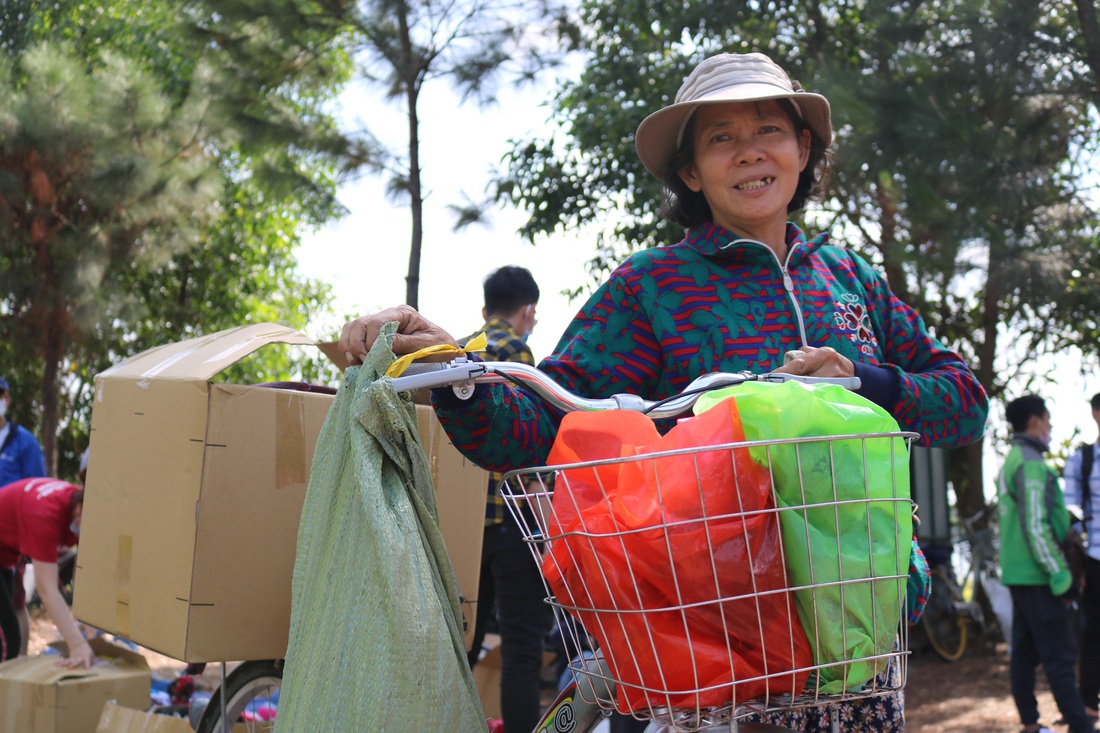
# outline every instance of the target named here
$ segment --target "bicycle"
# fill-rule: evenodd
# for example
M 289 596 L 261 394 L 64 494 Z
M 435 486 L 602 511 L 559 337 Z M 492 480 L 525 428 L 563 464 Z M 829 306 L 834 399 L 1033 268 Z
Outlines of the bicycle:
M 625 652 L 601 648 L 592 656 L 581 655 L 568 664 L 574 679 L 551 704 L 535 733 L 589 733 L 613 710 L 623 711 L 619 698 L 625 694 L 643 698 L 646 704 L 630 709 L 635 718 L 651 720 L 646 732 L 721 729 L 732 731 L 787 731 L 782 727 L 744 722 L 749 717 L 807 707 L 831 706 L 834 731 L 838 726 L 835 703 L 895 693 L 904 685 L 908 637 L 900 614 L 887 622 L 899 641 L 893 648 L 831 662 L 812 663 L 796 669 L 767 670 L 761 675 L 711 685 L 699 684 L 693 689 L 671 689 L 623 672 L 648 653 L 643 639 Z M 714 548 L 708 539 L 720 520 L 749 521 L 752 516 L 766 515 L 778 523 L 780 514 L 820 508 L 803 498 L 804 503 L 692 520 L 668 521 L 637 529 L 601 533 L 584 527 L 563 533 L 553 497 L 576 471 L 598 473 L 605 468 L 685 456 L 697 466 L 704 454 L 736 455 L 738 451 L 751 451 L 765 462 L 770 478 L 776 469 L 772 457 L 785 450 L 798 455 L 823 446 L 832 467 L 832 500 L 824 504 L 839 515 L 843 505 L 870 508 L 873 499 L 838 497 L 835 456 L 844 441 L 854 441 L 863 452 L 865 475 L 868 442 L 882 439 L 907 443 L 915 436 L 909 432 L 741 442 L 513 471 L 504 475 L 498 491 L 521 527 L 538 563 L 557 546 L 611 541 L 623 543 L 645 532 L 656 532 L 666 540 L 679 528 L 690 525 L 704 528 L 714 568 Z M 602 399 L 584 399 L 571 394 L 533 367 L 514 363 L 469 361 L 461 358 L 445 364 L 414 365 L 407 374 L 392 381 L 396 391 L 449 387 L 462 399 L 471 396 L 477 383 L 513 382 L 561 411 L 625 409 L 642 412 L 656 420 L 675 417 L 690 409 L 703 391 L 753 381 L 840 382 L 854 388 L 859 381 L 796 378 L 783 374 L 709 374 L 694 381 L 680 396 L 654 403 L 629 394 Z M 815 606 L 831 591 L 856 596 L 856 583 L 867 583 L 869 577 L 813 582 L 778 590 L 757 590 L 752 552 L 747 556 L 754 587 L 740 594 L 715 593 L 705 600 L 679 598 L 660 610 L 687 620 L 699 609 L 724 610 L 724 604 L 755 604 L 759 629 L 769 620 L 761 618 L 760 609 L 764 596 L 795 592 L 809 593 Z M 634 610 L 600 607 L 561 597 L 547 581 L 548 603 L 573 617 L 589 614 L 590 620 L 604 613 L 608 625 L 630 625 L 632 630 L 646 627 L 630 622 L 655 609 Z M 896 685 L 881 684 L 875 676 L 854 686 L 830 690 L 821 682 L 828 672 L 862 662 L 881 670 L 894 663 L 900 671 Z M 905 541 L 906 561 L 883 575 L 870 571 L 872 582 L 895 583 L 894 599 L 904 608 L 908 547 Z M 907 485 L 898 493 L 894 475 L 890 512 L 910 514 Z M 794 672 L 805 674 L 806 686 L 792 692 L 770 693 Z M 695 669 L 694 658 L 669 659 L 662 669 L 659 651 L 653 647 L 660 677 L 679 664 Z M 753 681 L 763 684 L 767 694 L 739 700 L 736 690 Z M 717 691 L 727 702 L 715 705 L 683 703 Z M 793 627 L 786 638 L 772 640 L 773 648 L 793 645 Z M 678 560 L 670 552 L 667 558 L 675 574 Z M 887 613 L 885 608 L 873 606 L 872 615 Z M 582 638 L 573 637 L 573 647 L 582 648 Z M 734 665 L 727 639 L 727 664 Z M 599 585 L 599 577 L 580 578 Z M 769 639 L 759 638 L 762 649 Z
M 961 521 L 963 535 L 952 543 L 952 554 L 942 562 L 936 563 L 932 569 L 933 582 L 932 591 L 920 623 L 933 650 L 946 661 L 955 662 L 964 655 L 967 646 L 970 626 L 975 627 L 982 636 L 1001 630 L 1007 641 L 1011 635 L 1011 601 L 1006 587 L 1001 584 L 995 525 L 986 523 L 995 514 L 996 506 L 991 504 L 972 516 Z M 962 567 L 961 575 L 956 575 L 956 567 Z M 987 610 L 992 610 L 994 619 L 990 619 Z

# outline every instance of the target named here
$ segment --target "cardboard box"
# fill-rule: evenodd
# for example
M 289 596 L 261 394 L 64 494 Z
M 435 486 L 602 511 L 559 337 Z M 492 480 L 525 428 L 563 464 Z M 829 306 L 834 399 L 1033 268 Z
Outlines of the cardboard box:
M 103 708 L 95 733 L 193 733 L 188 720 L 164 715 L 160 715 L 136 710 L 108 702 Z M 249 733 L 247 724 L 239 723 L 233 727 L 233 733 Z
M 479 585 L 481 550 L 483 540 L 488 484 L 488 473 L 467 460 L 453 445 L 430 407 L 417 404 L 416 409 L 419 435 L 427 457 L 435 487 L 440 528 L 455 574 L 461 596 L 467 651 L 472 645 L 476 615 L 476 602 Z
M 103 709 L 94 733 L 193 733 L 188 720 L 162 715 L 158 715 L 137 710 L 118 705 L 113 702 L 108 702 Z
M 16 658 L 0 665 L 0 733 L 94 733 L 102 710 L 107 701 L 116 700 L 121 704 L 137 708 L 149 707 L 150 701 L 151 673 L 144 657 L 139 653 L 100 638 L 88 640 L 100 662 L 92 669 L 68 669 L 57 666 L 60 656 L 51 654 Z M 59 650 L 64 652 L 64 643 L 58 643 Z
M 276 324 L 255 324 L 152 349 L 129 359 L 96 376 L 91 429 L 91 452 L 73 607 L 76 618 L 179 660 L 197 662 L 282 658 L 286 653 L 297 530 L 317 437 L 333 398 L 328 394 L 209 381 L 227 367 L 270 343 L 317 345 L 310 337 Z M 429 417 L 425 445 L 435 448 L 439 496 L 464 508 L 469 503 L 483 505 L 487 474 L 461 459 Z M 464 564 L 479 563 L 483 520 L 462 511 L 460 519 L 441 508 L 441 526 L 457 575 L 471 577 Z

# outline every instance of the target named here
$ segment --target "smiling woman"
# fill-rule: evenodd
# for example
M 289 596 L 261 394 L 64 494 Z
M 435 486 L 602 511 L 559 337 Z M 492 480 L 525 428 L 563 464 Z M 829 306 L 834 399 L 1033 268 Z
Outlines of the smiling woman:
M 822 96 L 801 91 L 778 65 L 762 54 L 719 54 L 700 63 L 681 87 L 674 103 L 650 115 L 637 129 L 636 144 L 640 160 L 666 187 L 665 216 L 688 230 L 681 242 L 636 253 L 612 272 L 586 303 L 539 368 L 567 390 L 586 398 L 605 398 L 625 392 L 655 401 L 677 394 L 699 376 L 716 371 L 860 377 L 859 394 L 886 409 L 905 431 L 917 432 L 923 445 L 954 448 L 982 436 L 988 405 L 984 390 L 962 359 L 931 335 L 916 312 L 891 292 L 885 278 L 855 253 L 830 243 L 827 233 L 810 239 L 787 217 L 815 194 L 828 167 L 829 104 Z M 501 472 L 545 464 L 563 416 L 531 394 L 507 384 L 481 385 L 467 401 L 446 390 L 433 393 L 433 404 L 454 445 L 480 466 Z M 403 353 L 421 343 L 455 343 L 451 334 L 409 307 L 400 307 L 362 317 L 345 324 L 339 346 L 355 360 L 365 357 L 383 323 L 398 321 Z M 905 729 L 898 669 L 880 674 L 879 688 L 894 692 L 871 700 L 840 703 L 840 716 L 848 733 L 901 731 Z M 777 722 L 803 732 L 831 730 L 830 715 L 811 710 L 793 712 Z M 911 557 L 912 614 L 916 614 L 927 591 L 927 566 L 918 548 Z

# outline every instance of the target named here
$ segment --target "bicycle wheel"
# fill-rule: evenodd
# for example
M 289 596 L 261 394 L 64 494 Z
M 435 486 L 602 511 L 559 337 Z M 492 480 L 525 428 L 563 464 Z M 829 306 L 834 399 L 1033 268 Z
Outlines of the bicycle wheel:
M 946 661 L 957 661 L 964 653 L 967 641 L 967 618 L 957 610 L 964 601 L 961 591 L 955 582 L 940 567 L 932 570 L 932 591 L 920 622 L 929 641 L 935 652 Z
M 283 672 L 283 660 L 244 661 L 227 676 L 224 688 L 227 702 L 226 707 L 226 718 L 234 723 L 243 723 L 249 733 L 269 733 L 275 729 L 275 713 Z M 200 733 L 229 733 L 230 728 L 222 725 L 222 699 L 223 689 L 219 688 L 212 694 L 195 730 Z

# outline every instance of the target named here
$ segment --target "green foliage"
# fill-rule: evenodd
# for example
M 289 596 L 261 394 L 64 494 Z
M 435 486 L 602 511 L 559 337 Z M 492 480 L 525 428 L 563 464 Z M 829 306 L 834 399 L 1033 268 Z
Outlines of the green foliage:
M 933 331 L 967 358 L 990 394 L 997 395 L 1027 364 L 1000 373 L 993 367 L 1007 332 L 1031 355 L 1078 344 L 1088 356 L 1100 355 L 1096 333 L 1100 299 L 1093 276 L 1100 254 L 1094 172 L 1097 134 L 1096 95 L 1100 38 L 1073 8 L 1056 0 L 947 0 L 943 2 L 716 2 L 701 0 L 681 4 L 635 0 L 614 4 L 585 0 L 581 45 L 590 58 L 579 78 L 561 86 L 552 103 L 556 131 L 545 138 L 516 142 L 497 185 L 498 197 L 522 206 L 530 215 L 522 234 L 528 238 L 583 226 L 596 231 L 598 248 L 590 268 L 597 279 L 631 250 L 678 241 L 681 233 L 660 218 L 662 191 L 636 158 L 633 134 L 643 117 L 670 102 L 692 66 L 713 53 L 759 51 L 772 56 L 806 87 L 831 99 L 836 137 L 831 191 L 822 203 L 802 213 L 810 229 L 831 229 L 837 242 L 861 252 L 884 269 L 894 290 L 919 310 Z M 968 476 L 955 476 L 957 489 L 981 481 L 980 461 Z
M 1042 317 L 1077 322 L 1047 305 L 1061 300 L 1069 270 L 1096 237 L 1095 212 L 1081 195 L 1081 174 L 1067 169 L 1077 141 L 1095 131 L 1079 92 L 1088 85 L 1066 71 L 1073 58 L 1060 40 L 1075 20 L 1060 3 L 1009 0 L 993 3 L 959 0 L 943 3 L 691 3 L 684 5 L 643 2 L 585 4 L 583 45 L 592 57 L 579 79 L 562 86 L 552 102 L 558 131 L 547 138 L 517 142 L 498 185 L 498 196 L 527 209 L 526 238 L 587 225 L 596 229 L 599 246 L 591 267 L 598 277 L 630 250 L 676 241 L 680 233 L 659 217 L 662 193 L 633 150 L 633 131 L 647 114 L 671 102 L 682 79 L 700 59 L 719 51 L 762 51 L 777 59 L 797 80 L 831 99 L 837 140 L 830 197 L 805 215 L 813 226 L 824 226 L 884 267 L 895 290 L 918 308 L 939 335 L 991 370 L 983 348 L 991 322 L 1025 330 Z M 990 370 L 982 381 L 996 389 Z
M 275 321 L 298 327 L 329 310 L 329 289 L 296 276 L 294 254 L 302 227 L 314 227 L 340 212 L 334 197 L 336 177 L 366 161 L 370 151 L 341 135 L 324 108 L 352 72 L 345 25 L 320 3 L 292 0 L 248 4 L 254 12 L 248 21 L 230 18 L 201 3 L 59 0 L 5 5 L 0 46 L 0 238 L 0 357 L 14 389 L 17 419 L 41 433 L 49 464 L 55 438 L 63 470 L 87 443 L 92 377 L 104 368 L 150 346 L 250 322 Z M 262 352 L 230 376 L 247 382 L 298 378 L 331 381 L 333 373 L 320 356 L 292 357 Z

